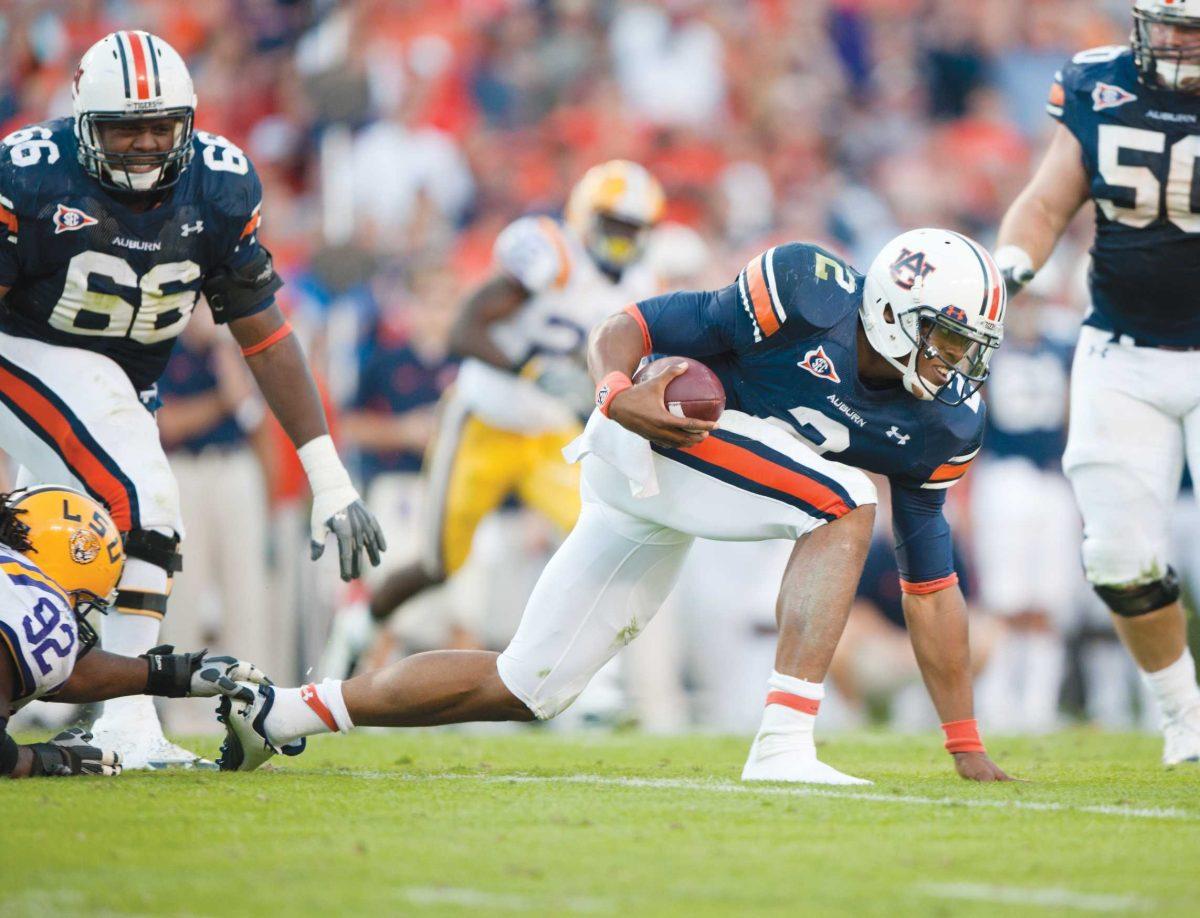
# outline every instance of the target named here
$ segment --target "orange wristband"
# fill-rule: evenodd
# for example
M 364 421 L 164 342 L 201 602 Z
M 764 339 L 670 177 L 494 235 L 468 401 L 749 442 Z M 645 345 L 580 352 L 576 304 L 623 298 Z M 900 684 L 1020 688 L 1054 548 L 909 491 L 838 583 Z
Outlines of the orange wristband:
M 973 718 L 965 720 L 943 723 L 941 726 L 946 738 L 944 745 L 947 751 L 952 754 L 970 752 L 986 752 L 979 734 L 977 720 Z
M 609 417 L 609 407 L 616 394 L 632 387 L 633 383 L 628 375 L 619 371 L 613 371 L 606 375 L 597 387 L 595 402 L 597 408 L 605 417 Z

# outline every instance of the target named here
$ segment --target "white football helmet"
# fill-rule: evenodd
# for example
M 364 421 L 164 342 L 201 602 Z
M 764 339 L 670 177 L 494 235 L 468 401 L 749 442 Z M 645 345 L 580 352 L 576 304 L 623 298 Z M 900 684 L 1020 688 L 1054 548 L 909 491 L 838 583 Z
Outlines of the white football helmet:
M 1005 286 L 994 260 L 981 245 L 958 233 L 933 227 L 908 231 L 890 241 L 874 259 L 866 275 L 860 316 L 869 344 L 903 375 L 903 386 L 916 398 L 958 404 L 973 396 L 986 379 L 992 352 L 1001 344 L 1006 300 Z M 917 373 L 918 355 L 940 362 L 945 381 L 939 386 Z
M 85 52 L 73 79 L 72 97 L 80 164 L 104 186 L 124 192 L 159 191 L 175 183 L 191 161 L 193 128 L 196 99 L 190 74 L 180 55 L 162 39 L 143 31 L 119 31 L 107 35 Z M 113 152 L 106 149 L 101 135 L 103 127 L 116 121 L 172 119 L 175 123 L 172 147 L 164 152 Z
M 665 202 L 664 192 L 657 179 L 641 165 L 627 160 L 611 160 L 591 167 L 572 190 L 567 203 L 565 216 L 568 224 L 580 237 L 594 260 L 605 270 L 618 274 L 643 256 L 645 230 L 655 225 L 661 218 Z
M 1149 86 L 1173 90 L 1195 92 L 1200 91 L 1200 0 L 1136 0 L 1133 11 L 1134 25 L 1131 41 L 1135 62 L 1142 82 Z

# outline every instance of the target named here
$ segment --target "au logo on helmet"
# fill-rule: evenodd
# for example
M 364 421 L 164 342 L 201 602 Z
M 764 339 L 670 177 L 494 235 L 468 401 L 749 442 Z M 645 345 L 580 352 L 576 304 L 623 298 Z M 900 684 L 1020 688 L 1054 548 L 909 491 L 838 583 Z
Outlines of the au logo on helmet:
M 911 290 L 917 282 L 936 270 L 935 266 L 927 262 L 924 251 L 913 251 L 905 247 L 900 249 L 898 256 L 889 267 L 892 280 L 900 289 Z

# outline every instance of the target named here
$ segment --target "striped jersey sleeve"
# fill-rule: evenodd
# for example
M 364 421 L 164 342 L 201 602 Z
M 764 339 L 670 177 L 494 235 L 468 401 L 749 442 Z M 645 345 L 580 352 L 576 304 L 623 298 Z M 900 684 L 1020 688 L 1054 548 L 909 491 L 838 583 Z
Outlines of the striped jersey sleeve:
M 950 458 L 935 469 L 932 474 L 920 487 L 929 490 L 944 490 L 951 487 L 964 477 L 968 469 L 980 450 L 980 446 L 976 446 Z
M 571 270 L 569 250 L 561 227 L 552 218 L 531 216 L 518 219 L 505 228 L 496 239 L 493 250 L 495 261 L 499 268 L 516 279 L 532 294 L 551 289 L 560 289 L 567 284 Z

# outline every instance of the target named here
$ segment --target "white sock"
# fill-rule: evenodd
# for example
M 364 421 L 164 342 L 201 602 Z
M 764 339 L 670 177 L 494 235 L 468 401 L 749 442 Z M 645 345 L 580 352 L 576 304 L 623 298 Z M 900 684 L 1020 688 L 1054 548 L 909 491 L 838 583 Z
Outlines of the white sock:
M 145 652 L 157 644 L 162 620 L 156 616 L 122 613 L 113 609 L 104 617 L 102 625 L 102 646 L 106 652 L 127 656 L 135 657 Z
M 1152 673 L 1141 672 L 1143 680 L 1158 702 L 1165 718 L 1170 719 L 1195 704 L 1200 703 L 1200 688 L 1197 684 L 1195 662 L 1189 649 L 1185 648 L 1179 659 L 1165 668 Z
M 817 710 L 824 695 L 824 684 L 809 682 L 773 671 L 768 683 L 770 689 L 760 728 L 755 741 L 758 757 L 763 758 L 784 752 L 807 752 L 815 755 L 814 730 Z
M 338 731 L 345 733 L 352 729 L 353 725 L 342 694 L 342 681 L 326 678 L 321 684 L 310 683 L 299 688 L 274 689 L 274 703 L 265 724 L 269 740 L 277 746 L 288 745 L 301 737 Z

